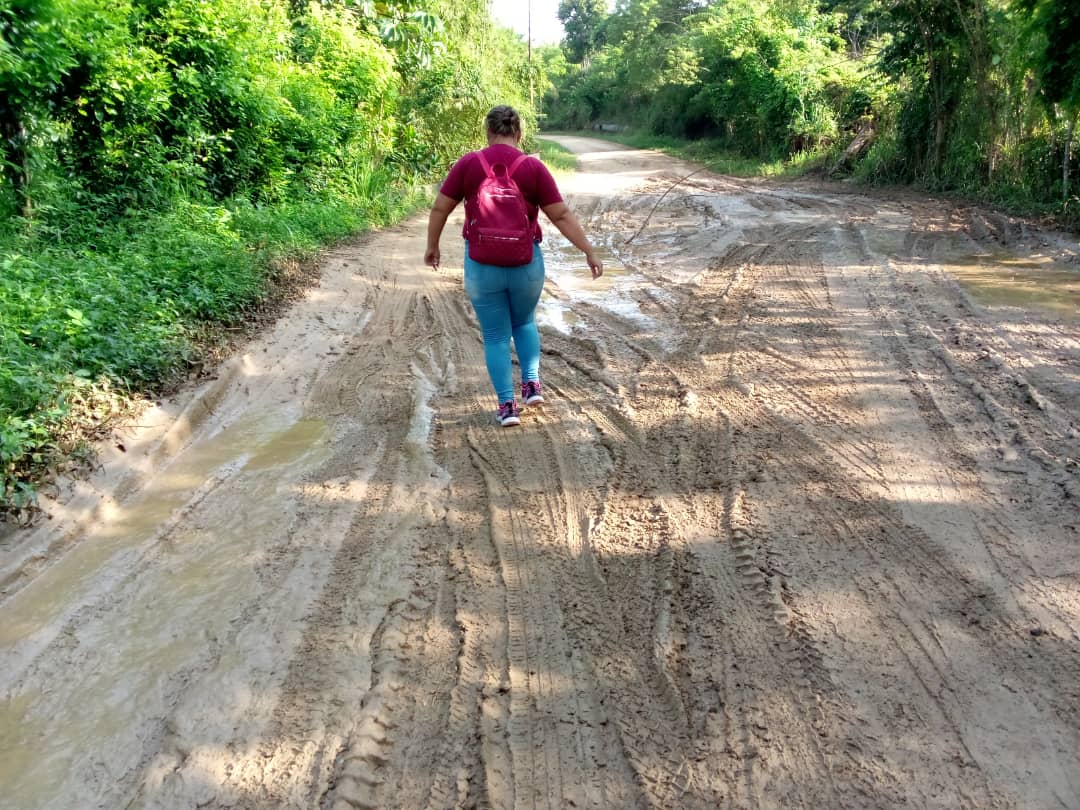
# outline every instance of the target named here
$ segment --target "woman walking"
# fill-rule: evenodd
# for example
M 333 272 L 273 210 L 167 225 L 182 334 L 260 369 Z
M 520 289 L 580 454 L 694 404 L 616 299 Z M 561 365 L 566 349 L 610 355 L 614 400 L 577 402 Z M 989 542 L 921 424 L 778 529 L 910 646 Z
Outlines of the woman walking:
M 539 244 L 542 238 L 537 216 L 540 209 L 585 257 L 594 279 L 603 273 L 602 265 L 579 223 L 562 198 L 552 175 L 539 159 L 524 155 L 519 148 L 522 135 L 519 114 L 509 106 L 496 106 L 486 115 L 487 148 L 464 155 L 455 163 L 441 187 L 429 217 L 425 263 L 437 270 L 440 263 L 439 241 L 448 216 L 464 198 L 466 215 L 463 235 L 467 245 L 464 266 L 465 290 L 480 323 L 487 368 L 499 402 L 497 417 L 502 426 L 519 425 L 520 419 L 512 378 L 511 339 L 521 368 L 521 397 L 525 406 L 544 402 L 539 374 L 540 342 L 534 314 L 543 288 L 545 268 Z

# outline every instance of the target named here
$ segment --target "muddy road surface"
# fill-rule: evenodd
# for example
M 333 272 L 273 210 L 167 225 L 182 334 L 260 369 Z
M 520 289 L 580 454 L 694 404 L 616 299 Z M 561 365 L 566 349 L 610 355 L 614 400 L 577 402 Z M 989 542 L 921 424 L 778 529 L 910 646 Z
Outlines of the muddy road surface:
M 460 211 L 446 228 L 442 273 L 422 267 L 425 215 L 337 250 L 327 259 L 321 284 L 204 385 L 152 410 L 104 449 L 99 472 L 44 503 L 52 519 L 3 538 L 0 557 L 0 808 L 127 808 L 472 808 L 548 810 L 567 808 L 1080 808 L 1080 268 L 1076 244 L 993 215 L 926 199 L 866 196 L 834 186 L 730 180 L 659 155 L 568 137 L 582 171 L 560 182 L 605 256 L 609 272 L 594 284 L 579 256 L 547 228 L 548 284 L 541 311 L 547 401 L 514 429 L 497 428 L 477 328 L 462 291 Z

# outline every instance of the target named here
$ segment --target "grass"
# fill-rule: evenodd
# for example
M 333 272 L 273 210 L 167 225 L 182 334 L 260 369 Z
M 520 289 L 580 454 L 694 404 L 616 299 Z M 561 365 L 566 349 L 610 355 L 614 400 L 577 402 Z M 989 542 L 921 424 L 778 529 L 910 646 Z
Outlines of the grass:
M 80 448 L 126 411 L 132 398 L 173 386 L 247 326 L 273 311 L 297 263 L 311 262 L 321 248 L 368 228 L 396 221 L 424 202 L 420 189 L 398 185 L 389 171 L 365 176 L 362 189 L 340 189 L 337 194 L 307 195 L 275 205 L 257 206 L 241 198 L 223 203 L 178 201 L 166 210 L 108 223 L 96 223 L 88 210 L 83 225 L 58 237 L 47 229 L 11 231 L 0 237 L 0 458 L 0 516 L 21 521 L 33 515 L 39 486 L 78 457 Z
M 569 174 L 577 170 L 578 164 L 576 155 L 571 151 L 552 141 L 540 138 L 539 143 L 540 158 L 554 174 Z

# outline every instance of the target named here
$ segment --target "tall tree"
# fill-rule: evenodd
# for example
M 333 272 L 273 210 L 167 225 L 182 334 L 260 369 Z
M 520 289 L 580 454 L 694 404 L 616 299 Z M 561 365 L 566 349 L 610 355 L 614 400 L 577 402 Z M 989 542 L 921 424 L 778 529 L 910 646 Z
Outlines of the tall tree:
M 35 127 L 47 121 L 50 106 L 64 74 L 76 63 L 66 40 L 64 27 L 65 19 L 70 19 L 73 11 L 64 0 L 11 0 L 0 5 L 0 171 L 11 187 L 22 211 L 27 216 L 31 210 L 30 182 L 33 157 L 31 145 Z
M 606 0 L 561 0 L 558 11 L 559 18 L 563 25 L 565 35 L 562 44 L 570 62 L 587 65 L 591 56 L 602 43 L 601 36 L 602 27 L 607 15 Z
M 1066 130 L 1062 171 L 1062 195 L 1067 200 L 1069 192 L 1069 172 L 1072 159 L 1072 147 L 1077 120 L 1080 115 L 1080 6 L 1073 0 L 1026 0 L 1022 5 L 1032 14 L 1031 25 L 1041 41 L 1033 56 L 1033 67 L 1041 88 L 1042 97 L 1051 109 L 1059 108 L 1066 121 Z
M 897 79 L 911 81 L 912 91 L 907 101 L 907 121 L 901 124 L 901 136 L 912 148 L 928 129 L 930 134 L 923 160 L 916 160 L 914 169 L 921 163 L 928 178 L 935 182 L 940 179 L 950 125 L 960 105 L 964 84 L 968 78 L 970 54 L 965 44 L 962 18 L 968 5 L 977 0 L 957 0 L 950 2 L 935 0 L 898 0 L 888 7 L 885 18 L 893 37 L 882 53 L 882 66 Z

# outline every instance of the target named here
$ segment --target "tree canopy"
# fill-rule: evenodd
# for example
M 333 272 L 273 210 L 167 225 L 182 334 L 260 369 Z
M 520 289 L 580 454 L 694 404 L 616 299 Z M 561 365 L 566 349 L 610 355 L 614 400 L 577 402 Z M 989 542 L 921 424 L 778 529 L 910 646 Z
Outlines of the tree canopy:
M 483 115 L 494 103 L 515 103 L 530 123 L 528 50 L 521 38 L 495 25 L 483 0 L 0 0 L 0 495 L 0 511 L 31 499 L 34 470 L 50 465 L 74 408 L 91 422 L 108 412 L 109 391 L 149 388 L 182 373 L 215 331 L 258 309 L 278 270 L 322 244 L 372 224 L 390 221 L 417 203 L 420 189 L 481 140 Z
M 552 80 L 543 104 L 551 126 L 588 126 L 597 122 L 615 123 L 659 135 L 712 139 L 721 147 L 769 160 L 803 154 L 818 154 L 824 166 L 840 166 L 839 157 L 855 139 L 870 148 L 843 166 L 868 180 L 917 182 L 931 188 L 988 194 L 1033 205 L 1070 203 L 1069 178 L 1077 169 L 1071 146 L 1080 103 L 1080 6 L 1067 0 L 823 0 L 619 0 L 610 14 L 585 9 L 579 0 L 563 0 L 568 33 L 562 44 L 563 64 L 551 53 L 543 55 Z

